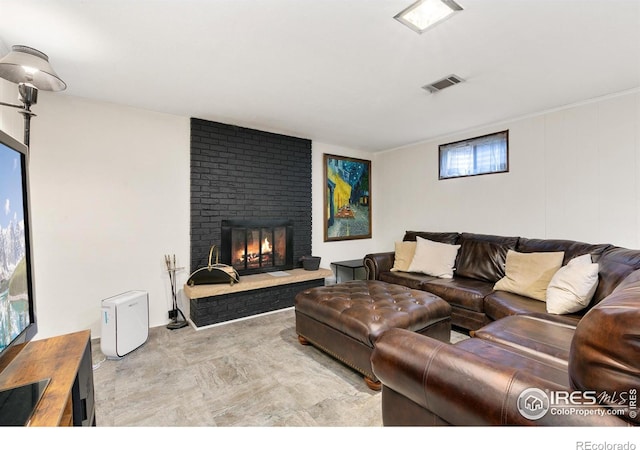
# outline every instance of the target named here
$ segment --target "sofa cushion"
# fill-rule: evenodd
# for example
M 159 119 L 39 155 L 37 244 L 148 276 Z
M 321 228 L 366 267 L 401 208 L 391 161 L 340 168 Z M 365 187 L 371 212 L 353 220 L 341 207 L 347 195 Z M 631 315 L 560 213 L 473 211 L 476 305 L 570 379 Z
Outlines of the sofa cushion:
M 547 289 L 547 295 L 546 299 L 547 311 L 552 314 L 566 314 L 576 312 L 586 308 L 589 304 L 597 287 L 598 281 L 598 263 L 592 263 L 590 253 L 571 259 L 567 265 L 560 268 L 553 277 Z
M 640 269 L 640 250 L 635 250 L 611 246 L 603 252 L 598 262 L 599 266 L 599 283 L 592 301 L 592 306 L 596 304 L 609 295 L 616 287 L 623 280 L 634 271 Z
M 513 370 L 521 370 L 534 377 L 552 381 L 565 388 L 569 388 L 569 381 L 566 369 L 566 363 L 561 362 L 550 358 L 541 357 L 532 353 L 519 350 L 513 347 L 503 345 L 483 339 L 472 338 L 461 341 L 454 345 L 457 349 L 466 351 L 480 358 L 482 362 L 485 366 L 492 366 L 495 364 L 502 366 L 506 366 Z
M 441 278 L 452 278 L 455 262 L 460 245 L 449 244 L 432 241 L 417 236 L 416 241 L 416 247 L 413 259 L 408 267 L 407 271 L 412 272 L 417 272 Z
M 435 232 L 413 231 L 406 231 L 404 236 L 403 241 L 416 241 L 416 237 L 421 237 L 432 241 L 445 243 L 450 244 L 457 244 L 460 237 L 460 233 L 456 232 Z
M 426 281 L 432 280 L 436 278 L 431 276 L 417 273 L 403 272 L 392 272 L 389 271 L 385 272 L 380 272 L 379 276 L 379 280 L 389 283 L 397 284 L 414 289 L 422 289 L 422 284 Z
M 494 283 L 505 276 L 505 272 L 504 267 L 508 250 L 515 249 L 518 241 L 518 237 L 507 237 L 466 233 L 462 233 L 459 241 L 461 246 L 456 263 L 456 276 L 475 279 Z
M 522 315 L 515 315 L 502 318 L 501 320 L 495 321 L 474 332 L 474 337 L 498 343 L 522 351 L 539 360 L 550 361 L 566 365 L 568 364 L 570 346 L 576 326 L 559 323 L 537 317 Z
M 577 324 L 582 317 L 582 314 L 576 313 L 561 315 L 551 315 L 546 310 L 546 302 L 535 301 L 530 298 L 504 291 L 494 291 L 486 296 L 484 300 L 484 312 L 491 320 L 497 320 L 507 316 L 521 314 L 543 317 L 556 322 L 572 325 Z
M 447 301 L 451 304 L 465 309 L 480 312 L 484 311 L 484 297 L 492 291 L 492 284 L 472 279 L 455 277 L 452 279 L 433 279 L 423 282 L 420 288 L 437 296 Z
M 523 253 L 542 252 L 564 252 L 563 266 L 575 257 L 589 253 L 592 257 L 592 262 L 597 263 L 599 259 L 605 250 L 611 246 L 608 244 L 591 244 L 577 241 L 556 239 L 542 239 L 522 238 L 518 240 L 516 251 Z
M 407 271 L 413 259 L 415 252 L 416 246 L 416 242 L 408 241 L 395 242 L 395 253 L 394 264 L 390 271 Z
M 563 252 L 545 252 L 523 253 L 509 250 L 507 254 L 505 269 L 505 276 L 495 284 L 494 289 L 518 294 L 538 300 L 545 301 L 546 297 L 546 291 L 552 277 L 562 265 L 563 257 Z

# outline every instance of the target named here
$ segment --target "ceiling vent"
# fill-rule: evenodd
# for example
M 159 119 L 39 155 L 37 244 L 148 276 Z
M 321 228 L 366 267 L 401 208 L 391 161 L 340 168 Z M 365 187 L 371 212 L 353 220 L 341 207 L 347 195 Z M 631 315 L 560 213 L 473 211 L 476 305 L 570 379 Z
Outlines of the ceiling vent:
M 427 85 L 423 86 L 422 88 L 430 92 L 430 93 L 434 93 L 464 81 L 463 79 L 455 75 L 450 75 L 442 79 Z

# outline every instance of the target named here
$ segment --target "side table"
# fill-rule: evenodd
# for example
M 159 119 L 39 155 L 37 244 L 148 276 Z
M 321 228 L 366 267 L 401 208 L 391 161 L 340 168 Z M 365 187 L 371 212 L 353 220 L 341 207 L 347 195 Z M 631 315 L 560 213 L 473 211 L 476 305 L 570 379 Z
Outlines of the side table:
M 336 283 L 340 283 L 339 276 L 340 268 L 349 269 L 351 270 L 352 275 L 351 279 L 354 280 L 356 279 L 356 273 L 357 269 L 364 268 L 363 259 L 357 259 L 353 260 L 349 260 L 345 261 L 333 262 L 331 264 L 336 267 L 335 272 L 336 279 Z

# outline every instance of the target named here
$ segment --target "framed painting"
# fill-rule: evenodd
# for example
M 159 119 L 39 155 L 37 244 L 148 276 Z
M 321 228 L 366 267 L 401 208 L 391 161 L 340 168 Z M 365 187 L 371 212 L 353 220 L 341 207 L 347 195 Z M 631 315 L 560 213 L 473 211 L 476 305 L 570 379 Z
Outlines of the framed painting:
M 371 214 L 371 162 L 367 160 L 324 154 L 324 242 L 333 241 L 372 238 Z

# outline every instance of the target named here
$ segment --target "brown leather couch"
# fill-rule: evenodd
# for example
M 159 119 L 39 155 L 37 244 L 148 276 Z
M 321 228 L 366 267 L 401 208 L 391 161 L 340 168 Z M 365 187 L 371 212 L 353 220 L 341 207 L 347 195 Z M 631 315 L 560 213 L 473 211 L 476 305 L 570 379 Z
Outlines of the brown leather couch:
M 373 372 L 382 383 L 382 409 L 384 425 L 519 425 L 592 426 L 637 425 L 640 406 L 635 398 L 640 386 L 640 252 L 606 244 L 596 245 L 572 241 L 517 238 L 461 233 L 426 233 L 406 232 L 405 240 L 420 235 L 428 239 L 461 244 L 453 280 L 439 279 L 413 273 L 391 272 L 393 253 L 366 255 L 365 262 L 370 277 L 429 291 L 451 302 L 453 324 L 471 331 L 473 337 L 454 344 L 449 344 L 400 329 L 387 330 L 376 342 L 371 359 Z M 543 302 L 505 292 L 492 291 L 493 279 L 501 278 L 506 252 L 509 248 L 519 251 L 565 251 L 564 263 L 588 251 L 599 265 L 599 284 L 591 305 L 578 313 L 560 316 L 547 313 Z
M 365 256 L 364 263 L 369 279 L 404 285 L 432 293 L 449 302 L 452 307 L 452 325 L 468 330 L 476 330 L 493 321 L 513 314 L 531 314 L 544 316 L 552 320 L 575 325 L 588 310 L 611 293 L 615 286 L 631 272 L 640 268 L 640 251 L 627 249 L 607 244 L 591 244 L 568 240 L 542 239 L 450 232 L 426 232 L 406 231 L 403 241 L 416 241 L 416 235 L 433 241 L 460 245 L 456 261 L 453 279 L 443 279 L 417 273 L 390 271 L 394 264 L 394 252 L 374 253 Z M 589 307 L 577 313 L 559 316 L 546 313 L 546 303 L 512 293 L 493 290 L 493 285 L 505 275 L 504 268 L 508 249 L 523 253 L 534 252 L 564 252 L 564 264 L 577 256 L 590 253 L 593 261 L 599 263 L 599 284 Z

